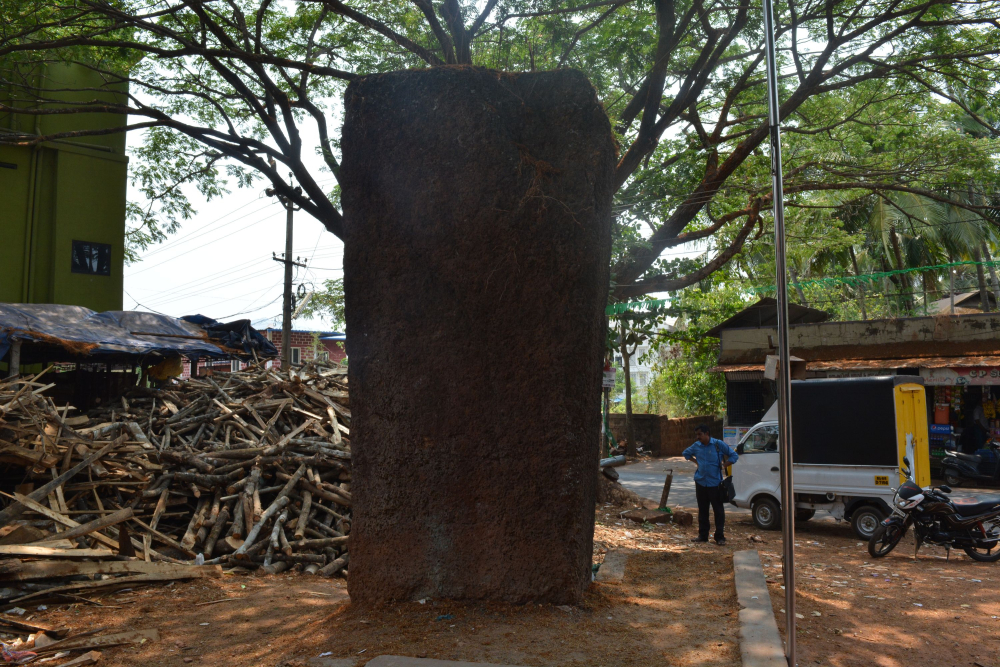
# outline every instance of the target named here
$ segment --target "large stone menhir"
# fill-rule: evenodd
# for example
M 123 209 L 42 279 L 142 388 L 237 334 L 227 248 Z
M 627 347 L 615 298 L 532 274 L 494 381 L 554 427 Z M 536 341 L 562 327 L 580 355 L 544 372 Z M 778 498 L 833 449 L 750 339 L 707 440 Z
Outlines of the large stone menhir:
M 616 151 L 610 125 L 588 80 L 576 71 L 512 74 L 468 67 L 445 67 L 372 76 L 353 81 L 347 89 L 341 179 L 346 226 L 344 267 L 352 420 L 354 524 L 352 528 L 349 591 L 354 602 L 373 603 L 429 597 L 579 603 L 590 579 L 600 425 L 599 398 L 609 274 L 612 182 Z

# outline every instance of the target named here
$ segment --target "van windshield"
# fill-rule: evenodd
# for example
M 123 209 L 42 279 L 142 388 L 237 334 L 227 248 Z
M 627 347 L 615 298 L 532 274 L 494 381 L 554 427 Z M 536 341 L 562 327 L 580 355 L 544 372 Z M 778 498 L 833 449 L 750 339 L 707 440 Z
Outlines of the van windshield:
M 778 427 L 774 425 L 768 425 L 757 429 L 743 442 L 743 454 L 766 452 L 778 452 Z

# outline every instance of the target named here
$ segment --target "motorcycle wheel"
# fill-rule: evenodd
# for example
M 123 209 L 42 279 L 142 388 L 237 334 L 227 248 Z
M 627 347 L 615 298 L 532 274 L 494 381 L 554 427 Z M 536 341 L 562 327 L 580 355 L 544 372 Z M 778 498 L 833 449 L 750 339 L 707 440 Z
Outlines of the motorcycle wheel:
M 904 531 L 899 525 L 893 524 L 888 525 L 880 524 L 869 540 L 868 545 L 868 552 L 874 558 L 880 558 L 889 554 L 898 544 L 903 536 Z
M 962 481 L 962 478 L 950 470 L 945 470 L 943 473 L 943 479 L 946 485 L 953 487 L 957 487 L 961 485 Z
M 1000 561 L 1000 544 L 995 544 L 991 549 L 985 549 L 977 547 L 962 547 L 966 554 L 972 559 L 979 562 L 988 562 L 990 563 Z
M 1000 560 L 1000 541 L 993 540 L 991 548 L 977 547 L 962 547 L 962 551 L 968 554 L 970 559 L 984 563 L 994 563 Z M 991 525 L 996 526 L 997 522 L 995 520 Z

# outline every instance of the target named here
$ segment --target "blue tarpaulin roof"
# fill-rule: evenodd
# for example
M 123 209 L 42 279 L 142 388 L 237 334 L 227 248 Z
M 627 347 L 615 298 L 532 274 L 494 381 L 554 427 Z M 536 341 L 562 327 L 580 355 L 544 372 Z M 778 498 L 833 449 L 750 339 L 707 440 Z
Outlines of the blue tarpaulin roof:
M 276 356 L 277 352 L 273 345 L 249 325 L 249 319 L 224 324 L 200 315 L 180 319 L 158 314 L 135 311 L 109 311 L 99 313 L 83 307 L 51 304 L 0 304 L 0 358 L 5 357 L 12 341 L 19 340 L 45 347 L 46 360 L 98 356 L 147 356 L 174 357 L 181 355 L 196 357 L 252 357 L 255 352 L 258 357 Z

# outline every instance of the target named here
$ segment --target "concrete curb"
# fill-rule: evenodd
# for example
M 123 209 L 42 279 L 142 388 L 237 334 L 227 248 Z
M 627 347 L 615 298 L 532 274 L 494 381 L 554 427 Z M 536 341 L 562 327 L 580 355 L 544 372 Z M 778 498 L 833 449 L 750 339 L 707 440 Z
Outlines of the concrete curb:
M 783 646 L 774 616 L 770 598 L 757 550 L 735 551 L 733 558 L 735 581 L 739 605 L 740 639 L 741 655 L 743 667 L 787 667 Z
M 394 656 L 382 655 L 366 663 L 366 667 L 514 667 L 495 664 L 449 661 L 433 659 L 426 659 L 398 656 Z
M 594 580 L 599 583 L 620 584 L 623 582 L 629 552 L 622 550 L 610 550 L 606 555 L 604 560 L 597 572 Z

